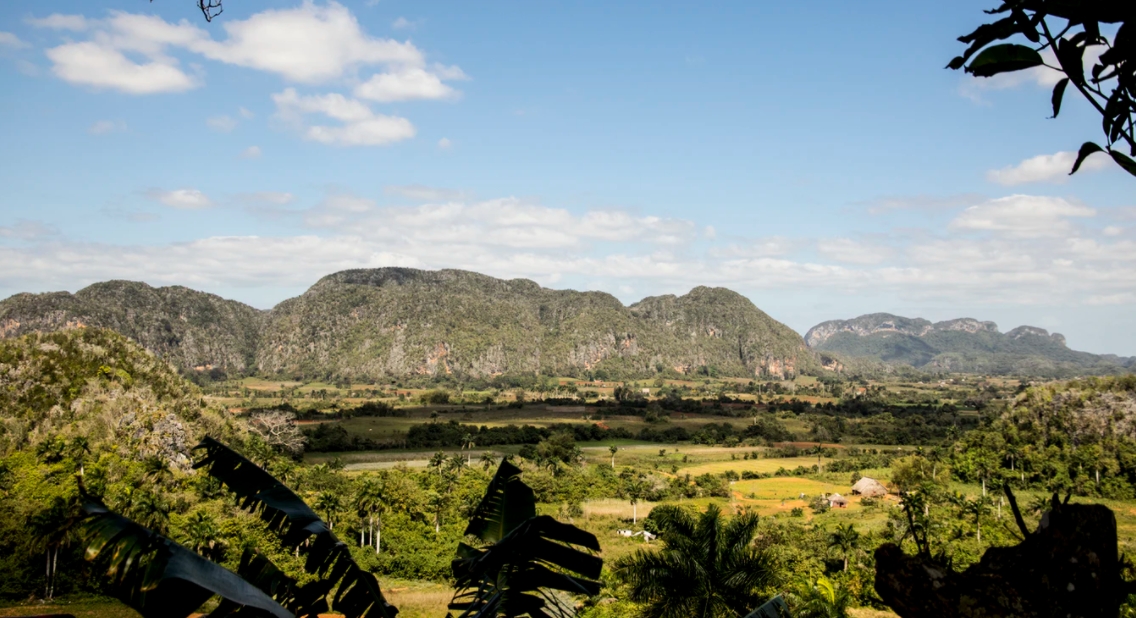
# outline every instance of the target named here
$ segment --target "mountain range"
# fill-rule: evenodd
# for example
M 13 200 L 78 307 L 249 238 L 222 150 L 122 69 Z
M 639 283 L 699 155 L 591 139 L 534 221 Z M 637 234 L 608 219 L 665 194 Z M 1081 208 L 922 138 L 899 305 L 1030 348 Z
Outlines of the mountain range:
M 848 320 L 827 321 L 815 326 L 806 333 L 805 340 L 811 349 L 830 353 L 840 357 L 870 359 L 893 365 L 906 365 L 927 371 L 1042 376 L 1058 376 L 1112 373 L 1136 367 L 1136 359 L 1074 351 L 1067 347 L 1064 336 L 1034 326 L 1020 326 L 1002 334 L 994 322 L 964 318 L 933 323 L 922 318 L 909 318 L 877 312 Z
M 109 328 L 129 337 L 182 371 L 313 379 L 371 380 L 405 376 L 447 376 L 483 378 L 499 375 L 534 374 L 620 379 L 674 373 L 781 379 L 800 374 L 820 374 L 826 370 L 874 373 L 905 366 L 928 371 L 1057 376 L 1123 372 L 1136 366 L 1136 359 L 1069 351 L 1062 336 L 1026 325 L 1001 334 L 993 323 L 964 319 L 937 323 L 876 313 L 849 320 L 824 322 L 809 330 L 804 338 L 760 310 L 746 298 L 725 288 L 696 287 L 686 294 L 649 297 L 627 307 L 607 293 L 548 289 L 526 279 L 504 280 L 462 270 L 427 271 L 405 268 L 345 270 L 324 277 L 301 295 L 264 310 L 181 286 L 153 287 L 140 282 L 112 281 L 94 284 L 74 293 L 17 294 L 0 302 L 0 338 L 85 326 Z
M 796 332 L 766 315 L 743 296 L 723 288 L 697 287 L 685 295 L 649 297 L 628 307 L 607 293 L 547 289 L 525 279 L 504 280 L 460 270 L 426 271 L 404 268 L 341 271 L 324 277 L 304 293 L 266 311 L 180 286 L 155 288 L 140 282 L 113 281 L 95 284 L 74 293 L 18 294 L 0 302 L 0 338 L 71 327 L 94 326 L 110 328 L 130 337 L 184 371 L 207 371 L 217 368 L 227 373 L 314 379 L 369 379 L 405 375 L 486 377 L 504 374 L 582 375 L 586 372 L 618 378 L 668 372 L 760 377 L 784 377 L 821 371 L 825 356 L 810 351 Z

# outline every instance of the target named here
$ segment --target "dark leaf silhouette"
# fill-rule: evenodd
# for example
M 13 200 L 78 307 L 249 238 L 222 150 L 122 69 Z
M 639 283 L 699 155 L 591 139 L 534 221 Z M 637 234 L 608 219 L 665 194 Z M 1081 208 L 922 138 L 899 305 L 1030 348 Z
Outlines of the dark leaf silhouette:
M 160 535 L 149 530 L 110 510 L 97 499 L 86 497 L 82 509 L 83 515 L 76 525 L 75 535 L 85 548 L 85 558 L 104 571 L 106 582 L 117 598 L 147 618 L 185 618 L 215 594 L 223 598 L 223 605 L 209 615 L 216 617 L 235 615 L 247 616 L 289 618 L 294 615 L 263 592 L 237 575 Z
M 602 559 L 572 546 L 577 546 L 598 552 L 600 547 L 594 535 L 546 516 L 535 516 L 535 501 L 531 490 L 519 478 L 520 470 L 507 461 L 502 463 L 465 532 L 489 544 L 481 549 L 461 543 L 452 566 L 457 590 L 449 606 L 465 618 L 499 616 L 567 617 L 574 613 L 562 593 L 592 596 L 599 592 L 600 584 L 596 581 L 602 568 Z
M 307 540 L 305 570 L 321 579 L 297 589 L 281 580 L 275 582 L 278 594 L 284 595 L 290 604 L 304 615 L 314 615 L 325 607 L 324 600 L 334 589 L 335 595 L 329 607 L 349 618 L 393 618 L 399 610 L 385 601 L 374 575 L 360 569 L 351 556 L 347 545 L 339 540 L 330 529 L 301 498 L 263 469 L 216 440 L 206 437 L 195 449 L 204 449 L 205 455 L 194 467 L 204 469 L 236 494 L 244 508 L 256 512 L 288 547 L 298 547 Z M 249 569 L 258 568 L 264 571 L 268 566 L 250 563 Z M 266 581 L 273 581 L 269 575 L 265 575 Z
M 1021 70 L 1041 65 L 1043 61 L 1039 53 L 1030 47 L 1016 44 L 1002 44 L 989 47 L 978 54 L 965 70 L 979 77 L 990 77 L 996 74 Z

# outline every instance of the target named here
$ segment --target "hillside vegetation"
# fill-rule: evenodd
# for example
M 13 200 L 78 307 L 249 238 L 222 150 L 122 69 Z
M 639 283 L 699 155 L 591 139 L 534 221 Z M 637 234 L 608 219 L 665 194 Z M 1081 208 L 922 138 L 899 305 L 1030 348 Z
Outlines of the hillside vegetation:
M 794 331 L 766 315 L 743 296 L 722 288 L 696 288 L 686 295 L 651 297 L 627 307 L 608 293 L 545 289 L 529 280 L 503 280 L 459 270 L 425 271 L 402 268 L 345 271 L 324 277 L 301 296 L 284 301 L 268 312 L 183 287 L 153 288 L 141 283 L 113 282 L 92 285 L 76 293 L 20 294 L 0 302 L 0 336 L 11 337 L 31 332 L 87 325 L 111 328 L 130 337 L 187 372 L 220 372 L 306 379 L 369 379 L 406 375 L 487 377 L 501 374 L 590 375 L 612 379 L 663 373 L 786 377 L 820 370 L 820 360 Z
M 976 373 L 991 375 L 1024 375 L 1042 377 L 1068 377 L 1077 375 L 1122 373 L 1136 366 L 1136 358 L 1123 358 L 1112 355 L 1097 355 L 1069 349 L 1062 335 L 1031 326 L 1021 326 L 1002 334 L 995 323 L 966 318 L 933 323 L 927 320 L 877 313 L 846 320 L 828 321 L 815 326 L 806 333 L 805 340 L 812 349 L 829 353 L 845 358 L 877 361 L 893 365 L 904 365 L 931 372 Z

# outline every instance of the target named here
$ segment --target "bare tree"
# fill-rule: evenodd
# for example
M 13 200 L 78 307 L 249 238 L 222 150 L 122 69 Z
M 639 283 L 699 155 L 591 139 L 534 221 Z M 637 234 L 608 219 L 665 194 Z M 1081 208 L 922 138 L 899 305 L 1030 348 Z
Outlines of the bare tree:
M 219 16 L 223 11 L 222 0 L 196 0 L 197 6 L 204 16 L 207 22 L 211 22 L 213 18 Z
M 292 457 L 303 453 L 305 442 L 305 438 L 294 422 L 294 414 L 279 410 L 273 410 L 256 414 L 251 417 L 248 425 L 251 432 L 259 437 L 268 445 L 281 450 Z

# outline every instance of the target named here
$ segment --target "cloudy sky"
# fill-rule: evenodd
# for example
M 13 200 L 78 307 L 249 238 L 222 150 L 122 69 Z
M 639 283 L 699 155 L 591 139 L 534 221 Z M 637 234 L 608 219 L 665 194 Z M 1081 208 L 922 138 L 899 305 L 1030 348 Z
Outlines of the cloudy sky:
M 981 23 L 991 2 L 848 2 L 588 3 L 226 0 L 224 14 L 207 24 L 190 0 L 9 0 L 0 26 L 0 297 L 23 291 L 71 290 L 112 278 L 185 285 L 266 307 L 301 292 L 323 275 L 344 268 L 390 266 L 470 269 L 500 277 L 527 277 L 549 287 L 606 290 L 626 302 L 703 285 L 731 287 L 801 333 L 820 321 L 882 311 L 937 320 L 967 316 L 997 322 L 1004 331 L 1025 323 L 1063 332 L 1074 349 L 1136 355 L 1136 182 L 1097 154 L 1075 178 L 1066 176 L 1074 149 L 1100 134 L 1099 118 L 1071 92 L 1059 120 L 1047 120 L 1054 75 L 1042 70 L 984 81 L 942 68 L 963 46 L 953 39 Z

